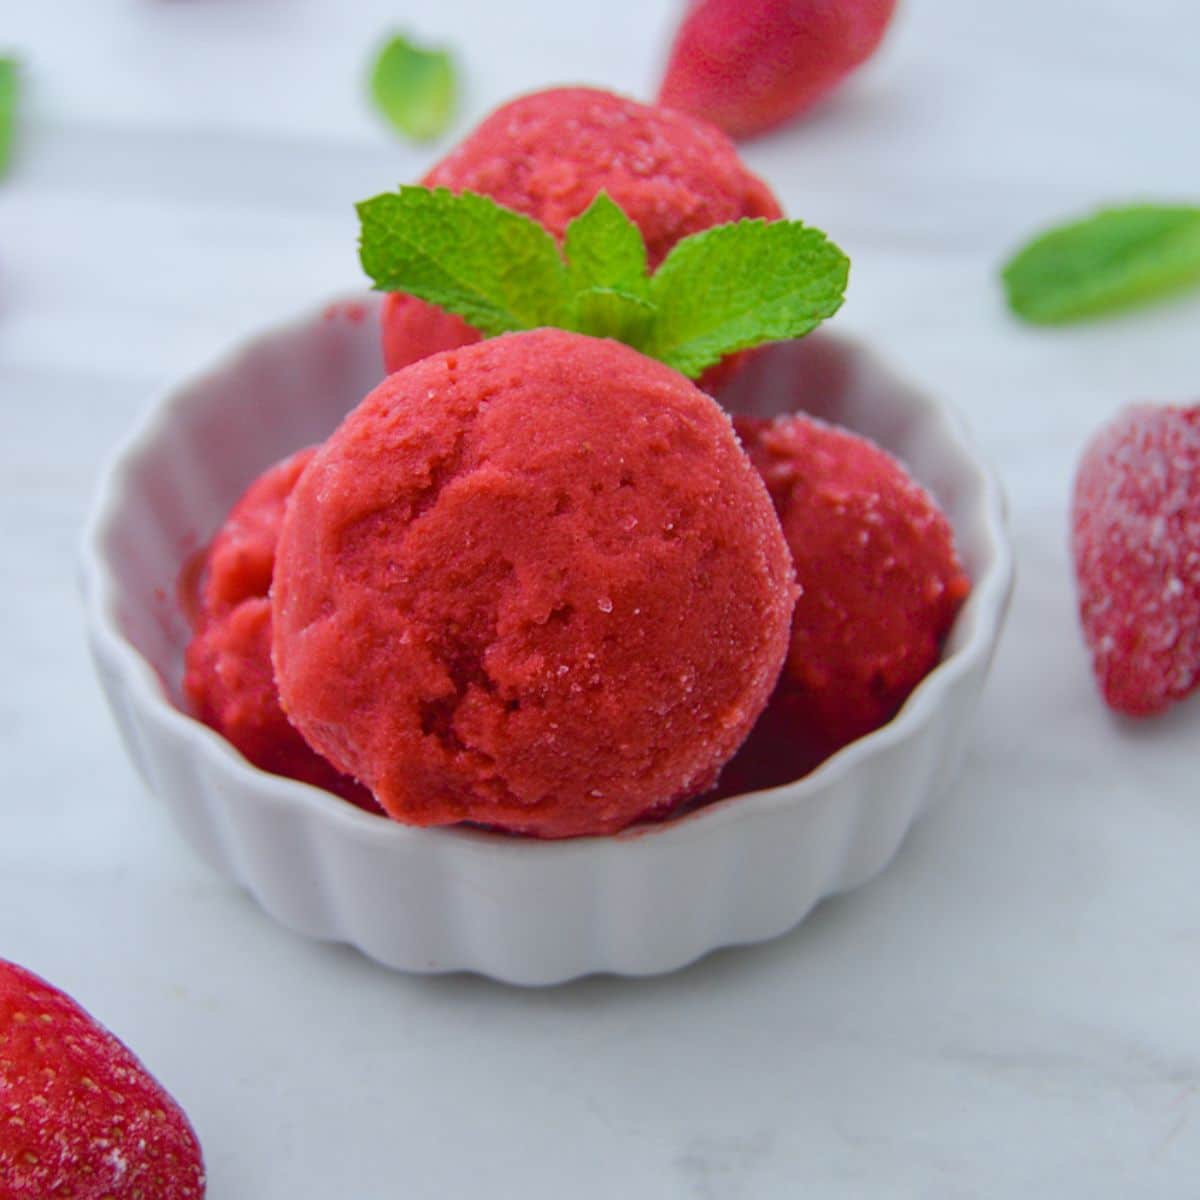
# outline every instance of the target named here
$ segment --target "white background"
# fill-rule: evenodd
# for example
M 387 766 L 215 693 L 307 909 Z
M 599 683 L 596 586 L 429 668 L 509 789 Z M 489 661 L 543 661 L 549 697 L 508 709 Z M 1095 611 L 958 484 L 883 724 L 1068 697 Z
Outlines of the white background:
M 1111 719 L 1096 698 L 1074 618 L 1064 519 L 1072 465 L 1088 432 L 1130 399 L 1197 397 L 1197 298 L 1073 331 L 1035 332 L 1008 319 L 996 287 L 997 264 L 1032 228 L 1100 202 L 1142 197 L 1200 200 L 1200 15 L 1191 0 L 908 1 L 880 57 L 812 120 L 745 147 L 792 213 L 827 229 L 855 260 L 850 301 L 837 320 L 964 411 L 1009 489 L 1021 579 L 961 782 L 878 882 L 823 907 L 798 932 L 761 948 L 722 952 L 670 978 L 639 982 L 599 978 L 548 991 L 519 991 L 473 977 L 415 978 L 387 972 L 346 949 L 309 943 L 283 930 L 191 856 L 135 779 L 89 672 L 74 585 L 74 549 L 99 463 L 157 392 L 254 328 L 358 284 L 352 201 L 417 176 L 444 146 L 416 151 L 392 140 L 361 100 L 363 67 L 379 35 L 399 24 L 460 49 L 468 88 L 458 133 L 509 94 L 558 81 L 595 82 L 650 95 L 675 8 L 668 0 L 437 0 L 2 0 L 0 37 L 27 62 L 20 156 L 0 190 L 0 664 L 0 951 L 67 988 L 129 1041 L 189 1110 L 207 1151 L 213 1200 L 472 1196 L 714 1198 L 1194 1197 L 1200 1187 L 1200 808 L 1196 753 L 1200 701 L 1137 727 Z

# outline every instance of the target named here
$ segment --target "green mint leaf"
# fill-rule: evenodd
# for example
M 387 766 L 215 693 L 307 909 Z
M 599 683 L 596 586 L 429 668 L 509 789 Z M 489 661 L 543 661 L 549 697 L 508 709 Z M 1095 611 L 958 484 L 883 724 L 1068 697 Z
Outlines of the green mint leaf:
M 729 354 L 766 342 L 803 336 L 840 308 L 848 278 L 849 260 L 822 232 L 797 222 L 752 220 L 716 227 L 680 241 L 653 277 L 646 274 L 646 251 L 639 229 L 603 193 L 565 231 L 565 262 L 552 236 L 538 223 L 477 194 L 403 187 L 360 203 L 362 266 L 378 289 L 411 294 L 462 317 L 486 336 L 543 326 L 556 326 L 593 336 L 616 338 L 694 378 Z
M 1003 280 L 1011 310 L 1027 321 L 1040 324 L 1060 324 L 1085 319 L 1149 302 L 1200 280 L 1200 207 L 1143 205 L 1103 209 L 1082 220 L 1056 228 L 1037 237 L 1011 259 L 1003 271 Z
M 379 290 L 406 292 L 460 315 L 485 336 L 548 325 L 570 327 L 573 308 L 566 270 L 553 237 L 538 223 L 474 193 L 452 194 L 447 190 L 405 186 L 397 192 L 381 194 L 356 206 L 361 222 L 360 256 L 364 270 Z
M 642 350 L 694 378 L 727 355 L 765 342 L 802 337 L 841 307 L 848 280 L 849 259 L 819 231 L 795 221 L 766 222 L 756 219 L 715 227 L 679 241 L 651 280 L 650 298 L 658 311 Z
M 606 337 L 625 342 L 639 348 L 645 340 L 656 311 L 653 305 L 643 297 L 615 288 L 593 287 L 574 293 L 575 312 L 571 327 L 576 331 L 599 337 Z
M 376 106 L 393 127 L 414 140 L 423 141 L 435 139 L 446 130 L 453 116 L 457 97 L 456 73 L 452 57 L 447 51 L 426 49 L 400 36 L 393 36 L 379 51 L 370 74 L 369 87 Z
M 646 247 L 639 229 L 603 190 L 595 198 L 585 212 L 571 221 L 566 228 L 564 246 L 571 285 L 576 292 L 585 292 L 591 289 L 611 289 L 636 298 L 646 299 L 649 288 Z
M 572 328 L 598 337 L 610 337 L 637 346 L 644 339 L 655 310 L 648 298 L 649 286 L 646 249 L 640 230 L 605 192 L 599 192 L 586 211 L 567 224 L 564 240 L 569 285 L 573 289 L 575 310 Z
M 0 57 L 0 178 L 4 175 L 8 167 L 15 138 L 16 115 L 18 84 L 18 63 L 14 58 Z

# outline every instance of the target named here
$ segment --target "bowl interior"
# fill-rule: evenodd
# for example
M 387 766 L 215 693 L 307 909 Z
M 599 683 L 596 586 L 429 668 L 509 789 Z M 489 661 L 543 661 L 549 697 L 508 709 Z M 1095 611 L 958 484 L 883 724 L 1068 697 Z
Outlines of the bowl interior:
M 385 374 L 378 333 L 377 304 L 367 301 L 331 305 L 317 315 L 255 339 L 211 370 L 176 391 L 155 409 L 118 455 L 101 491 L 108 501 L 106 517 L 97 523 L 95 547 L 119 631 L 156 671 L 174 705 L 185 710 L 181 688 L 184 651 L 190 635 L 178 588 L 182 572 L 200 555 L 242 492 L 266 467 L 297 450 L 323 440 Z

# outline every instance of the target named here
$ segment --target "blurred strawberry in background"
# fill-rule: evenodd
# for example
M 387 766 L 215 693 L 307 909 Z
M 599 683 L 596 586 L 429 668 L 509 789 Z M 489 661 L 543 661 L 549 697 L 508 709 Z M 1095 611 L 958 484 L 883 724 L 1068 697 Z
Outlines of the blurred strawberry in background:
M 693 0 L 675 38 L 658 102 L 708 119 L 733 137 L 748 138 L 781 124 L 812 107 L 876 50 L 894 12 L 896 0 Z

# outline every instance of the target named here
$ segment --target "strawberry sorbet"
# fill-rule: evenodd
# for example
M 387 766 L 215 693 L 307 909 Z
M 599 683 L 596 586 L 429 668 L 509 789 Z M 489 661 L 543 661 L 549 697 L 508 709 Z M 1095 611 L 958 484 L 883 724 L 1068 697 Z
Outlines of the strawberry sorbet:
M 970 587 L 955 552 L 951 526 L 934 502 L 894 458 L 862 437 L 798 414 L 771 422 L 738 417 L 737 430 L 772 495 L 793 558 L 800 592 L 793 618 L 790 647 L 780 685 L 763 722 L 764 736 L 754 739 L 763 753 L 798 768 L 791 778 L 850 741 L 885 724 L 939 659 L 942 644 Z
M 279 530 L 288 496 L 314 451 L 308 448 L 272 467 L 254 482 L 233 508 L 206 555 L 194 615 L 195 632 L 186 652 L 185 692 L 199 718 L 220 733 L 254 764 L 269 772 L 289 776 L 339 794 L 359 806 L 378 811 L 368 793 L 311 750 L 280 709 L 271 663 L 271 613 L 269 597 Z
M 479 193 L 535 219 L 561 240 L 569 221 L 583 212 L 602 189 L 642 231 L 651 268 L 656 267 L 678 240 L 709 227 L 746 218 L 779 219 L 782 210 L 766 185 L 745 167 L 732 143 L 717 128 L 684 113 L 643 105 L 597 89 L 559 88 L 532 94 L 502 106 L 424 177 L 424 186 Z M 391 294 L 382 312 L 386 368 L 392 372 L 438 349 L 449 349 L 478 340 L 478 333 L 460 319 L 404 294 Z
M 310 743 L 342 770 L 366 782 L 392 817 L 421 826 L 466 821 L 547 837 L 610 833 L 710 788 L 764 706 L 784 660 L 795 593 L 788 550 L 768 495 L 719 407 L 683 376 L 617 343 L 549 329 L 513 334 L 433 356 L 388 378 L 346 419 L 300 477 L 284 518 L 273 589 L 274 659 L 283 707 Z

